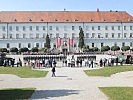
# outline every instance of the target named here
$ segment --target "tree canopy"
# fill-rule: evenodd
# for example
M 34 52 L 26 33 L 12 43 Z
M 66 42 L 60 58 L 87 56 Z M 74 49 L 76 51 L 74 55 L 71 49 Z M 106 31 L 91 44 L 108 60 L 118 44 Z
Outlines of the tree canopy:
M 48 34 L 47 33 L 46 40 L 45 47 L 48 49 L 50 49 L 50 39 Z
M 80 28 L 79 37 L 79 43 L 78 47 L 81 48 L 83 48 L 84 44 L 85 46 L 84 41 L 84 33 L 82 29 L 83 28 Z
M 113 46 L 112 45 L 111 50 L 114 51 L 120 50 L 120 47 L 118 46 Z
M 120 50 L 125 51 L 130 50 L 130 47 L 128 46 L 124 46 L 120 48 L 122 49 Z

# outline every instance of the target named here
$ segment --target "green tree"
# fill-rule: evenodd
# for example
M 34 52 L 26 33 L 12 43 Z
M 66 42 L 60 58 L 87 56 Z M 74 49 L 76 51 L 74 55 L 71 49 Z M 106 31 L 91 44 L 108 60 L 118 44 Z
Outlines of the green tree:
M 38 52 L 39 51 L 37 47 L 35 47 L 31 49 L 31 52 Z
M 103 52 L 110 50 L 110 47 L 108 46 L 102 46 L 101 49 L 102 53 Z
M 18 51 L 19 50 L 15 47 L 11 48 L 10 47 L 10 52 L 14 52 L 17 53 Z
M 79 43 L 78 47 L 81 48 L 83 48 L 84 44 L 85 46 L 84 41 L 84 33 L 82 29 L 83 28 L 80 28 L 79 37 Z
M 7 52 L 8 51 L 7 48 L 0 48 L 0 52 Z
M 113 46 L 112 45 L 111 50 L 114 51 L 120 50 L 120 47 L 118 46 Z
M 48 49 L 50 49 L 50 39 L 48 34 L 47 33 L 46 40 L 45 47 Z
M 84 45 L 83 48 L 83 52 L 88 52 L 89 50 L 89 46 L 88 45 Z
M 130 47 L 128 46 L 124 46 L 120 48 L 122 49 L 120 50 L 125 51 L 130 50 Z
M 92 48 L 94 52 L 97 51 L 98 51 L 98 47 L 94 47 Z
M 26 47 L 22 48 L 20 48 L 19 51 L 22 52 L 28 52 L 30 50 Z

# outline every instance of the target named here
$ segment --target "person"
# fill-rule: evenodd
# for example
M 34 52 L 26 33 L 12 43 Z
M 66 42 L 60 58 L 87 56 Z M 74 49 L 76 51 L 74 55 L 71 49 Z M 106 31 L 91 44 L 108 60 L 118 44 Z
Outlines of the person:
M 56 61 L 54 59 L 53 64 L 55 68 L 56 66 Z
M 52 70 L 52 78 L 53 76 L 56 77 L 55 74 L 55 67 L 53 67 Z

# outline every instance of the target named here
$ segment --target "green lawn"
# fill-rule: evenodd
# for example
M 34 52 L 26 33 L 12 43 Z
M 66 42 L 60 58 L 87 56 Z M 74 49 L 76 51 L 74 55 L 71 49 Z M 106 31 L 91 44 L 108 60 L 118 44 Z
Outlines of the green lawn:
M 109 98 L 109 100 L 133 100 L 133 87 L 100 87 L 100 90 L 106 94 Z
M 0 74 L 14 74 L 22 78 L 34 78 L 45 77 L 46 76 L 48 72 L 46 71 L 42 71 L 32 70 L 31 68 L 25 67 L 0 67 Z
M 103 76 L 108 77 L 112 75 L 113 74 L 121 72 L 129 71 L 133 71 L 133 66 L 115 66 L 113 67 L 106 67 L 99 69 L 89 70 L 85 70 L 85 73 L 89 76 Z
M 26 100 L 30 98 L 32 94 L 35 90 L 35 88 L 14 88 L 16 89 L 12 88 L 8 88 L 10 89 L 0 89 L 0 100 L 24 100 L 25 99 Z

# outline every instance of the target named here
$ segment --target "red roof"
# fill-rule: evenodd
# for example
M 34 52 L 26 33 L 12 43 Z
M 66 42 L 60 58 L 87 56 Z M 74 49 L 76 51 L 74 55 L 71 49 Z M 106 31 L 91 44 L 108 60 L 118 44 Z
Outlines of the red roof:
M 0 21 L 3 22 L 133 22 L 133 16 L 129 15 L 127 12 L 123 11 L 3 11 L 1 12 L 0 13 Z

